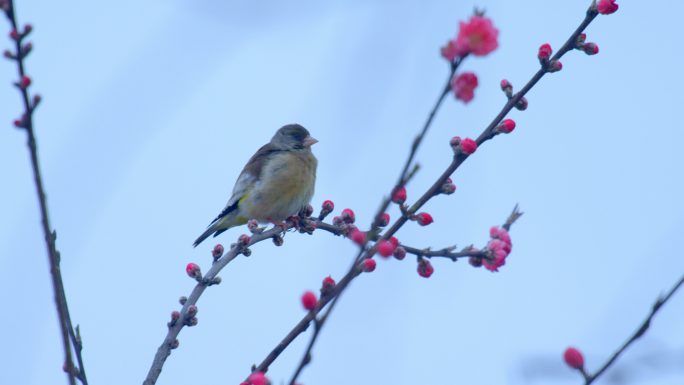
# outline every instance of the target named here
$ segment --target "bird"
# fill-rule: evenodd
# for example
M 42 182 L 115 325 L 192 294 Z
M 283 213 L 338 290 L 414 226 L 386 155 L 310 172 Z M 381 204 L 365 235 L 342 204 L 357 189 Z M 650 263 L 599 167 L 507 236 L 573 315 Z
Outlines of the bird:
M 249 160 L 238 177 L 229 200 L 225 207 L 193 244 L 194 248 L 211 235 L 215 237 L 233 227 L 245 224 L 252 219 L 262 223 L 269 222 L 286 230 L 286 224 L 281 222 L 308 207 L 314 193 L 316 177 L 317 159 L 311 151 L 311 146 L 318 142 L 304 127 L 298 124 L 289 124 L 280 128 L 268 143 L 260 148 Z

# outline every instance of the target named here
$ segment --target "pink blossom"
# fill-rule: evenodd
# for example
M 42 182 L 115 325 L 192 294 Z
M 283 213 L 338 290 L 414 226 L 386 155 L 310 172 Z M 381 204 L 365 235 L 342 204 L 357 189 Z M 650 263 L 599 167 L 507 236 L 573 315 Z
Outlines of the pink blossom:
M 461 99 L 464 103 L 468 103 L 470 101 L 474 98 L 474 90 L 478 85 L 478 81 L 477 76 L 473 73 L 462 73 L 457 76 L 452 77 L 450 83 L 453 91 L 457 99 Z
M 498 46 L 497 38 L 499 31 L 493 25 L 491 19 L 480 16 L 474 16 L 467 22 L 460 22 L 460 29 L 453 48 L 457 52 L 464 52 L 471 53 L 476 56 L 484 56 L 495 50 Z
M 489 258 L 484 258 L 483 263 L 486 269 L 494 272 L 498 272 L 498 268 L 505 264 L 505 259 L 508 254 L 504 249 L 504 244 L 500 239 L 495 239 L 490 241 L 485 249 L 485 251 L 489 252 L 490 256 Z
M 255 385 L 265 385 L 269 382 L 267 378 L 264 374 L 263 372 L 254 372 L 249 376 L 248 380 L 250 384 Z
M 440 48 L 441 54 L 443 57 L 453 63 L 456 57 L 461 57 L 465 56 L 468 52 L 467 47 L 463 47 L 459 48 L 454 40 L 449 40 L 445 46 Z
M 310 310 L 314 309 L 318 302 L 318 301 L 314 293 L 310 291 L 307 291 L 302 295 L 301 300 L 303 306 L 306 310 Z
M 618 9 L 618 4 L 615 3 L 616 0 L 600 0 L 597 5 L 597 9 L 599 13 L 607 15 L 616 12 Z
M 392 255 L 396 248 L 396 246 L 388 241 L 381 241 L 379 242 L 378 243 L 378 252 L 381 256 L 386 258 Z

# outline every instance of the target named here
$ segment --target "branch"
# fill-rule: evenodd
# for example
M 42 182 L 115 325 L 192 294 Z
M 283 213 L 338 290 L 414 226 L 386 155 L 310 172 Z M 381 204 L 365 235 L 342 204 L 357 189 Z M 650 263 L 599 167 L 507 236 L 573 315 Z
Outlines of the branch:
M 353 278 L 359 275 L 360 271 L 358 267 L 359 262 L 373 257 L 376 252 L 379 241 L 385 241 L 389 239 L 428 201 L 435 196 L 439 195 L 443 185 L 452 174 L 469 156 L 458 146 L 454 148 L 455 154 L 451 164 L 423 196 L 409 209 L 402 209 L 402 216 L 385 233 L 376 244 L 364 252 L 363 248 L 352 267 L 335 289 L 334 295 L 339 296 Z M 498 134 L 495 129 L 513 107 L 517 105 L 523 97 L 549 70 L 550 63 L 556 61 L 569 51 L 575 48 L 577 39 L 582 32 L 598 14 L 592 1 L 592 6 L 587 10 L 585 19 L 551 60 L 544 63 L 542 67 L 524 87 L 516 94 L 512 96 L 497 116 L 475 141 L 478 147 Z M 311 321 L 315 316 L 330 300 L 325 301 L 323 297 L 316 307 L 302 320 L 255 370 L 265 372 L 270 364 L 295 337 L 306 329 Z M 395 189 L 401 188 L 405 182 L 406 173 L 418 147 L 432 120 L 436 111 L 450 88 L 448 84 L 432 111 L 421 133 L 416 139 Z M 310 357 L 310 352 L 323 324 L 318 320 L 316 329 L 303 360 L 291 382 L 293 384 L 305 363 Z M 381 217 L 388 207 L 390 199 L 385 198 L 371 225 L 370 238 L 375 238 L 375 232 Z M 522 215 L 516 206 L 504 225 L 504 229 L 508 230 L 513 222 Z M 452 253 L 447 249 L 436 252 L 432 256 L 442 256 L 450 258 L 455 261 L 457 257 L 466 256 L 459 253 Z M 411 248 L 415 255 L 424 255 L 424 251 Z M 452 76 L 462 59 L 452 65 Z
M 645 333 L 648 329 L 652 318 L 655 314 L 684 282 L 684 276 L 682 276 L 678 283 L 674 286 L 664 298 L 662 296 L 658 298 L 652 307 L 649 315 L 635 332 L 623 345 L 619 350 L 615 352 L 611 358 L 593 375 L 589 375 L 583 372 L 585 379 L 585 385 L 589 385 L 607 369 L 628 346 Z
M 64 370 L 68 373 L 69 384 L 74 385 L 77 377 L 84 385 L 88 385 L 81 354 L 82 346 L 78 326 L 75 334 L 70 318 L 60 268 L 60 254 L 56 247 L 56 231 L 51 230 L 49 219 L 45 194 L 39 165 L 36 141 L 32 117 L 34 111 L 41 99 L 39 95 L 34 95 L 33 100 L 29 98 L 28 88 L 32 81 L 25 73 L 23 60 L 32 50 L 32 43 L 22 45 L 22 41 L 32 30 L 31 25 L 26 25 L 23 32 L 18 31 L 13 0 L 0 0 L 0 7 L 4 12 L 12 27 L 11 37 L 15 42 L 15 53 L 5 51 L 6 58 L 16 61 L 20 80 L 14 84 L 20 92 L 24 105 L 25 110 L 21 118 L 13 123 L 18 128 L 26 130 L 34 178 L 42 219 L 42 223 L 49 260 L 50 270 L 58 315 L 65 358 Z M 73 342 L 79 364 L 79 368 L 74 367 L 71 351 L 71 342 Z

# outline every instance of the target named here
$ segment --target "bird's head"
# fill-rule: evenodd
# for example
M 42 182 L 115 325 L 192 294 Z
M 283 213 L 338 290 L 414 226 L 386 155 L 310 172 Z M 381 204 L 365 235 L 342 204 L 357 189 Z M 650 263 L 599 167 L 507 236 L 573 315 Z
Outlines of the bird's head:
M 300 149 L 307 148 L 319 141 L 312 137 L 311 137 L 308 131 L 302 126 L 298 124 L 290 124 L 282 127 L 278 130 L 271 140 L 271 144 L 280 149 L 286 150 L 287 149 Z

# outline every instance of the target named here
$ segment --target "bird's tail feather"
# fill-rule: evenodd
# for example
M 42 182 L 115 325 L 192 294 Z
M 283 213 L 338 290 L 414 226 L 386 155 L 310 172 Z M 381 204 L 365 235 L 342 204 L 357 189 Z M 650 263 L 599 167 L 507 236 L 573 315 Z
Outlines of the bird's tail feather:
M 210 225 L 205 232 L 202 233 L 193 244 L 193 247 L 195 247 L 218 230 L 220 231 L 219 226 L 223 224 L 221 220 Z

